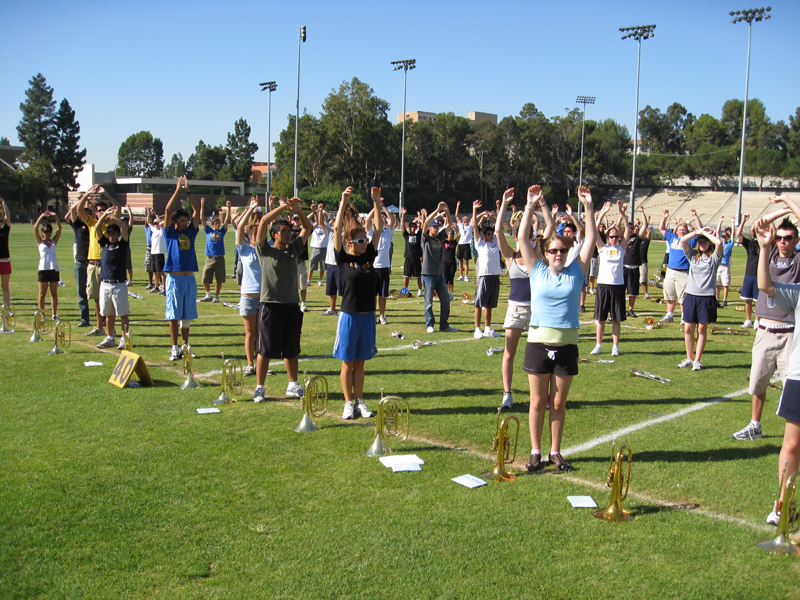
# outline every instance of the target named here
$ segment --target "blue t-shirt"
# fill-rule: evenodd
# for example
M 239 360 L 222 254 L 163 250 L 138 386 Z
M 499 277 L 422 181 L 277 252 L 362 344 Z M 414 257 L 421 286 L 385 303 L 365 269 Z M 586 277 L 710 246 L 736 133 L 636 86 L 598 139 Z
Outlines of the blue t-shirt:
M 149 225 L 146 223 L 144 227 L 145 231 L 146 241 L 146 245 L 149 249 L 151 246 L 151 229 Z
M 670 249 L 669 255 L 668 268 L 684 270 L 689 270 L 689 262 L 681 247 L 680 237 L 674 233 L 668 230 L 664 232 L 664 237 Z M 696 238 L 693 238 L 688 244 L 693 248 L 696 246 Z
M 538 261 L 534 266 L 530 275 L 532 316 L 530 323 L 531 327 L 545 327 L 563 329 L 576 329 L 580 327 L 579 318 L 580 295 L 584 279 L 584 275 L 579 261 L 573 261 L 558 275 L 554 274 L 544 261 Z
M 723 244 L 723 252 L 721 262 L 721 264 L 725 265 L 729 265 L 730 263 L 733 246 L 733 240 L 729 240 L 728 242 Z
M 166 251 L 165 258 L 164 272 L 194 272 L 198 271 L 198 267 L 195 249 L 195 239 L 200 230 L 191 222 L 184 232 L 178 232 L 174 224 L 164 230 L 164 238 Z
M 206 236 L 206 244 L 205 255 L 210 256 L 225 256 L 224 237 L 227 231 L 226 227 L 216 230 L 211 227 L 206 225 L 204 229 Z

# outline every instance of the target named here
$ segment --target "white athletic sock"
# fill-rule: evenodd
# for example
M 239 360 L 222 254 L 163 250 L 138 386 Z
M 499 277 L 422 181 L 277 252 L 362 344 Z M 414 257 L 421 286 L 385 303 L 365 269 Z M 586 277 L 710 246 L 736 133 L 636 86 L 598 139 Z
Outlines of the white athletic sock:
M 754 427 L 759 428 L 760 428 L 760 421 L 751 420 L 751 423 Z

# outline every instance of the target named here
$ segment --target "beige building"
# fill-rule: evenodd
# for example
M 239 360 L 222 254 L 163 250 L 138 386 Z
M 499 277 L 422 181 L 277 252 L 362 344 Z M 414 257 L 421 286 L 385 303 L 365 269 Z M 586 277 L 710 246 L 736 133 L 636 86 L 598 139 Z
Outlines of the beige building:
M 406 117 L 404 118 L 413 122 L 431 122 L 435 121 L 437 114 L 435 113 L 420 111 L 405 112 Z M 401 124 L 403 121 L 403 113 L 401 112 L 397 114 L 397 124 Z
M 493 125 L 497 125 L 498 119 L 496 114 L 480 112 L 474 111 L 476 112 L 467 112 L 466 118 L 476 123 L 483 121 L 490 121 Z

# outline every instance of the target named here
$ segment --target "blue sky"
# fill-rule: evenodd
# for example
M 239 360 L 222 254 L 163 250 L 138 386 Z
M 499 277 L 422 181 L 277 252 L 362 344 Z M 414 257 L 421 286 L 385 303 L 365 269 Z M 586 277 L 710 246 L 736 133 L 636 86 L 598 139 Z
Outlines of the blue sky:
M 256 160 L 267 160 L 267 95 L 256 83 L 274 79 L 279 86 L 272 96 L 272 137 L 273 143 L 295 109 L 299 25 L 307 25 L 308 41 L 302 45 L 300 107 L 318 116 L 325 97 L 344 80 L 357 76 L 391 104 L 391 121 L 402 110 L 403 74 L 391 71 L 390 61 L 415 57 L 418 67 L 408 74 L 408 109 L 465 115 L 468 110 L 515 116 L 530 101 L 550 118 L 573 108 L 576 95 L 595 95 L 598 102 L 587 109 L 587 118 L 612 118 L 633 129 L 636 85 L 636 41 L 620 39 L 619 27 L 655 23 L 655 37 L 642 43 L 640 109 L 649 104 L 664 110 L 676 100 L 697 116 L 706 112 L 718 117 L 725 99 L 744 97 L 748 25 L 730 23 L 729 11 L 756 6 L 714 1 L 567 1 L 425 2 L 247 1 L 93 1 L 73 2 L 0 0 L 0 134 L 17 143 L 16 128 L 29 79 L 40 71 L 54 89 L 57 102 L 66 97 L 76 112 L 87 157 L 101 171 L 114 169 L 118 147 L 130 134 L 146 129 L 164 142 L 165 161 L 178 151 L 187 159 L 200 139 L 210 144 L 224 144 L 235 120 L 243 116 L 253 128 L 251 138 L 260 145 Z M 800 103 L 800 37 L 795 34 L 800 18 L 800 1 L 773 2 L 771 20 L 754 24 L 749 97 L 762 99 L 772 120 L 788 120 Z

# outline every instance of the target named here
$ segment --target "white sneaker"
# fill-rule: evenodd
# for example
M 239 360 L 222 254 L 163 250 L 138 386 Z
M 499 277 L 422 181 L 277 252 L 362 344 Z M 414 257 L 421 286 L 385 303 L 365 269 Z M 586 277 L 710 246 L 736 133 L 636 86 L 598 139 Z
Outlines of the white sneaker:
M 417 296 L 418 297 L 423 297 L 424 293 L 422 289 L 418 289 Z
M 700 361 L 695 360 L 693 363 L 692 370 L 693 371 L 699 371 L 703 369 L 702 365 Z
M 207 294 L 202 298 L 198 300 L 198 302 L 209 303 L 207 302 L 212 302 L 212 298 L 211 296 Z
M 501 334 L 500 334 L 496 332 L 490 327 L 486 327 L 484 330 L 483 335 L 484 338 L 492 338 L 501 337 Z
M 317 285 L 319 287 L 323 286 L 323 280 L 318 280 Z
M 596 356 L 601 354 L 602 349 L 601 345 L 596 345 L 594 349 L 590 352 L 590 355 Z
M 145 290 L 150 290 L 154 288 L 153 284 L 149 283 L 145 286 Z
M 176 349 L 172 349 L 170 353 L 169 361 L 177 361 L 181 359 L 180 351 Z
M 219 297 L 216 295 L 215 294 L 212 298 L 211 302 L 214 303 L 219 303 Z
M 382 325 L 387 325 L 388 323 L 388 321 L 386 317 L 384 316 L 380 316 L 379 319 L 379 323 Z
M 455 297 L 453 293 L 451 291 L 449 294 L 450 301 L 454 301 L 455 299 Z
M 463 276 L 459 276 L 457 279 L 457 281 L 463 281 Z
M 112 348 L 116 345 L 114 338 L 110 336 L 106 336 L 104 340 L 99 343 L 96 347 L 99 349 L 103 349 Z
M 645 294 L 644 298 L 649 300 L 650 298 L 650 297 L 649 293 L 645 293 Z
M 305 302 L 301 302 L 300 304 L 300 308 L 301 312 L 308 312 L 308 309 Z
M 120 350 L 125 350 L 126 338 L 124 335 L 120 336 L 120 340 L 118 346 L 116 347 Z
M 362 418 L 369 418 L 373 416 L 373 412 L 369 410 L 362 400 L 358 400 L 355 408 L 358 412 Z
M 753 326 L 753 324 L 751 320 L 747 319 L 741 326 L 742 329 L 746 329 L 754 327 Z
M 434 333 L 434 327 L 432 326 L 428 326 L 426 329 L 427 333 L 430 334 Z
M 469 282 L 469 280 L 468 276 L 464 276 L 464 277 L 463 281 L 465 282 Z
M 104 336 L 105 336 L 105 331 L 96 327 L 93 327 L 90 331 L 84 334 L 85 337 Z
M 760 425 L 756 426 L 751 422 L 746 426 L 742 429 L 733 434 L 734 439 L 743 441 L 745 440 L 749 440 L 751 441 L 763 437 L 762 429 Z
M 685 358 L 678 364 L 678 368 L 686 368 L 690 366 L 693 366 L 694 362 L 692 359 L 686 358 Z
M 473 337 L 476 339 L 481 339 L 483 338 L 483 334 L 480 328 L 476 326 Z
M 618 346 L 614 346 L 612 347 L 611 356 L 614 357 L 619 357 L 620 355 L 620 351 Z
M 513 398 L 511 392 L 504 392 L 502 402 L 500 409 L 511 409 L 513 406 Z
M 329 308 L 321 313 L 324 316 L 335 316 L 337 315 L 337 311 Z
M 672 315 L 665 315 L 661 320 L 662 323 L 670 323 L 674 321 L 674 316 Z
M 265 391 L 263 387 L 261 388 L 257 387 L 254 393 L 253 402 L 256 403 L 260 403 L 265 401 L 266 399 L 265 395 Z
M 353 401 L 345 402 L 342 418 L 346 420 L 350 420 L 355 418 Z
M 776 501 L 774 505 L 773 509 L 766 519 L 766 524 L 776 526 L 779 524 L 781 513 L 775 509 L 777 509 L 778 502 Z
M 302 385 L 295 381 L 296 382 L 289 382 L 288 387 L 287 385 L 286 395 L 292 397 L 297 398 L 301 398 L 303 395 L 303 389 Z

